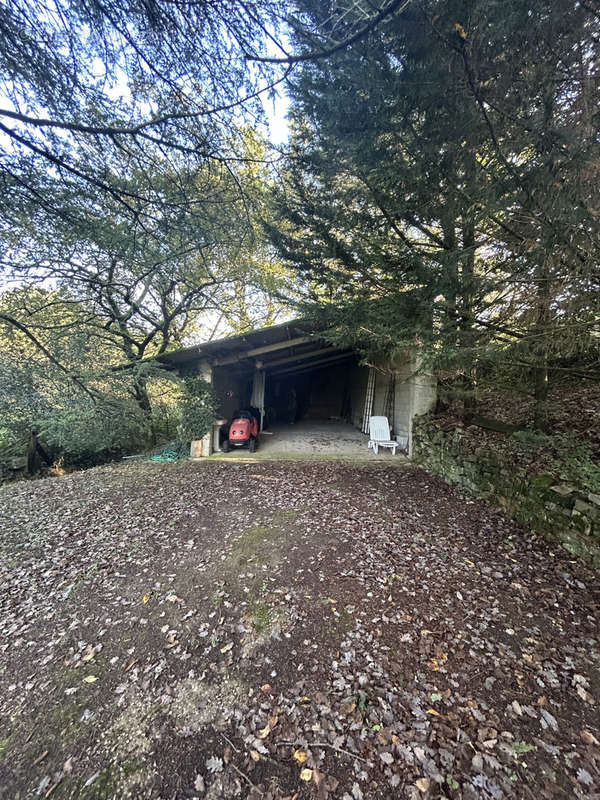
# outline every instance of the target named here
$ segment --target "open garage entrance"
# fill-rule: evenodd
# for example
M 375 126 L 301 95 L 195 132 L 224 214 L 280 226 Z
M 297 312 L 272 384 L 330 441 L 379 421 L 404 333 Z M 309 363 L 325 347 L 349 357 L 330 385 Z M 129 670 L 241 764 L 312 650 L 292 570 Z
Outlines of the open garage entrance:
M 284 426 L 299 426 L 297 430 L 305 430 L 308 423 L 353 424 L 353 406 L 357 410 L 361 402 L 360 391 L 356 391 L 357 380 L 361 371 L 355 354 L 350 351 L 339 351 L 316 342 L 311 348 L 303 344 L 286 348 L 287 352 L 276 351 L 269 357 L 265 355 L 252 363 L 217 364 L 213 366 L 213 383 L 220 405 L 219 413 L 223 419 L 231 419 L 237 410 L 243 408 L 257 409 L 266 437 L 281 431 Z M 298 433 L 293 438 L 298 441 Z
M 361 370 L 355 353 L 335 351 L 320 346 L 312 348 L 290 348 L 297 352 L 262 359 L 258 368 L 249 369 L 238 364 L 235 370 L 228 369 L 231 365 L 213 367 L 213 383 L 221 404 L 222 419 L 231 419 L 238 409 L 244 407 L 255 408 L 262 420 L 260 451 L 266 454 L 293 456 L 329 454 L 349 457 L 366 456 L 368 436 L 353 423 L 360 414 L 359 407 L 364 400 L 360 377 Z M 215 438 L 212 449 L 217 450 L 222 443 Z
M 313 365 L 309 360 L 299 360 L 296 366 L 283 369 L 273 368 L 265 371 L 265 406 L 267 410 L 267 419 L 270 424 L 283 423 L 294 424 L 303 421 L 352 421 L 352 378 L 359 367 L 353 354 L 335 357 L 330 362 Z

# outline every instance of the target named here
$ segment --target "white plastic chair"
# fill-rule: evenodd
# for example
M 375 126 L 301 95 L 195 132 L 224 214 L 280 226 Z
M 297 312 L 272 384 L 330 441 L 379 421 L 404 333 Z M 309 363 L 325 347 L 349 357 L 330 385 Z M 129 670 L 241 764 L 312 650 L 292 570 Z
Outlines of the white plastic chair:
M 372 448 L 377 456 L 379 447 L 387 447 L 392 449 L 392 454 L 395 455 L 397 447 L 400 446 L 398 442 L 390 439 L 390 427 L 387 417 L 383 416 L 371 416 L 369 422 L 369 434 L 370 438 L 368 444 L 368 448 Z

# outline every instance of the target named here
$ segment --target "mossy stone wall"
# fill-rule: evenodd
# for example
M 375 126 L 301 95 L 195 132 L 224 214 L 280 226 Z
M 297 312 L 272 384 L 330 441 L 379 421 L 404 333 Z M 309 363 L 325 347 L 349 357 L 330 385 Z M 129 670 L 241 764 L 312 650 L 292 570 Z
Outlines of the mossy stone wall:
M 568 552 L 600 566 L 600 495 L 589 492 L 578 486 L 558 482 L 550 474 L 530 474 L 526 469 L 504 461 L 492 450 L 485 448 L 472 452 L 463 446 L 464 431 L 458 428 L 447 431 L 441 430 L 429 416 L 415 417 L 413 424 L 413 459 L 424 468 L 440 476 L 449 482 L 463 487 L 501 507 L 507 514 L 531 529 L 544 534 L 561 545 Z

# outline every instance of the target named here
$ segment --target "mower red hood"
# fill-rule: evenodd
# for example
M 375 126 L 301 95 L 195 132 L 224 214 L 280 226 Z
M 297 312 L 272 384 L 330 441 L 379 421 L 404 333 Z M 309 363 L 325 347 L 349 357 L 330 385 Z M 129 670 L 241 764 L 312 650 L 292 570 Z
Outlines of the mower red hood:
M 234 419 L 230 426 L 229 437 L 229 441 L 244 441 L 249 439 L 251 435 L 251 421 L 247 419 Z

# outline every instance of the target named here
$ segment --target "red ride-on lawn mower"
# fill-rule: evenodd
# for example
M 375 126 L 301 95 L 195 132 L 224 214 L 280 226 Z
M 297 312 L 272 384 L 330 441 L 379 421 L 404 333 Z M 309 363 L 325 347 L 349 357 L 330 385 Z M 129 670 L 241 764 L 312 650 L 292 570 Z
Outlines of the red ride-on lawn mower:
M 247 445 L 250 452 L 254 452 L 258 448 L 259 434 L 259 425 L 257 417 L 248 409 L 243 409 L 236 412 L 229 427 L 227 436 L 221 445 L 223 452 L 228 452 L 233 447 L 239 447 Z

